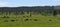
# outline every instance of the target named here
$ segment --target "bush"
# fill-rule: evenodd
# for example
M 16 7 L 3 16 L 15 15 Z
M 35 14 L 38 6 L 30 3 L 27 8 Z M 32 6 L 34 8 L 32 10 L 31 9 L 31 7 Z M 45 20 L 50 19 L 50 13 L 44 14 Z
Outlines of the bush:
M 54 17 L 55 15 L 56 17 L 57 13 L 54 9 L 53 14 Z
M 11 20 L 11 22 L 15 22 L 15 20 Z
M 10 18 L 8 16 L 4 16 L 1 18 Z
M 25 19 L 25 21 L 28 21 L 30 19 Z
M 48 20 L 51 21 L 53 20 Z
M 34 19 L 34 21 L 39 21 L 36 19 Z

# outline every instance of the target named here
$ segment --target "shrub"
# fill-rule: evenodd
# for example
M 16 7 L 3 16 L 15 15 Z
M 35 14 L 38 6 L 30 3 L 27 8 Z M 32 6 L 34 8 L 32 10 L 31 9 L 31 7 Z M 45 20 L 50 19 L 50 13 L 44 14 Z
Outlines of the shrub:
M 30 19 L 25 19 L 25 21 L 28 21 Z
M 39 21 L 36 19 L 34 19 L 34 21 Z
M 7 16 L 3 16 L 3 18 L 10 18 Z
M 11 20 L 11 22 L 15 22 L 15 20 Z

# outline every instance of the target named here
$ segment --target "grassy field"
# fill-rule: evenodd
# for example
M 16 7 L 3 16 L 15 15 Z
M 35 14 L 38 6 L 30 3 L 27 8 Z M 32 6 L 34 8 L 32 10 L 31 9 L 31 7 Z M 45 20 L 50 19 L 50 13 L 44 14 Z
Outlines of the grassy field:
M 59 15 L 55 16 L 50 15 L 52 16 L 45 16 L 38 14 L 33 15 L 33 13 L 31 17 L 30 18 L 29 14 L 19 15 L 14 15 L 12 14 L 8 15 L 2 14 L 4 15 L 0 15 L 0 27 L 60 27 L 60 16 Z M 5 17 L 4 18 L 4 16 L 5 16 Z M 9 17 L 6 17 L 7 16 Z

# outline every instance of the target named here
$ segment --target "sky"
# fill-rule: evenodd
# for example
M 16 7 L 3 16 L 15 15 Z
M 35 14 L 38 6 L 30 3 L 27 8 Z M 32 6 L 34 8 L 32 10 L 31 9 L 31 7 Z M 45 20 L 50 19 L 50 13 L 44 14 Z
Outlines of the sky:
M 0 7 L 13 7 L 24 6 L 53 6 L 60 5 L 60 0 L 0 0 Z

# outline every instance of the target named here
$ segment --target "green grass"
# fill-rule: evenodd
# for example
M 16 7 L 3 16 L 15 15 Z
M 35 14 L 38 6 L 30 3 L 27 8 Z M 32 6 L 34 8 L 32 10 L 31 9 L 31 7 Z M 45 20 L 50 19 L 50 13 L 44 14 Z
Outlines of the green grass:
M 0 27 L 60 27 L 60 19 L 59 15 L 57 16 L 51 16 L 53 15 L 49 16 L 45 16 L 38 14 L 34 15 L 33 14 L 31 18 L 29 15 L 30 14 L 18 15 L 17 16 L 12 14 L 11 15 L 7 15 L 3 14 L 5 15 L 0 15 L 0 23 Z M 1 18 L 2 17 L 4 16 L 9 16 L 9 18 Z M 30 19 L 32 20 L 25 21 L 25 19 Z M 4 20 L 8 20 L 8 22 L 4 22 Z M 11 22 L 11 20 L 16 20 L 13 22 Z M 37 19 L 37 21 L 34 21 L 34 19 Z M 24 17 L 23 18 L 23 16 L 24 16 Z M 26 17 L 27 16 L 29 17 Z M 49 21 L 50 20 L 52 21 Z

